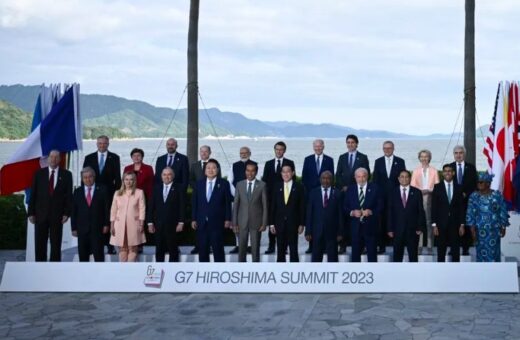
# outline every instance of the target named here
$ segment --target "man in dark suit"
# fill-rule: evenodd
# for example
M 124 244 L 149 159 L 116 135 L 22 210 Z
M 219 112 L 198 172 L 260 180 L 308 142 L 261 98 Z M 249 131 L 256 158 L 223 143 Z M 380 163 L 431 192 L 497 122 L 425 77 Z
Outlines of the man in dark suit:
M 368 183 L 368 171 L 363 168 L 358 168 L 355 172 L 355 177 L 356 185 L 350 185 L 345 195 L 344 202 L 344 213 L 349 217 L 349 226 L 351 230 L 352 244 L 352 253 L 351 262 L 361 262 L 361 252 L 366 246 L 368 262 L 377 262 L 377 248 L 376 237 L 382 206 L 382 197 L 376 184 Z
M 184 224 L 185 214 L 185 189 L 184 184 L 175 182 L 175 174 L 173 169 L 168 166 L 161 171 L 161 184 L 155 186 L 152 196 L 148 203 L 147 212 L 146 210 L 148 228 L 149 232 L 155 236 L 156 252 L 155 258 L 156 262 L 164 262 L 165 258 L 165 253 L 169 252 L 169 262 L 178 262 L 179 256 L 177 233 L 182 232 Z
M 387 241 L 387 233 L 388 229 L 387 224 L 387 212 L 386 203 L 388 199 L 388 195 L 392 189 L 399 185 L 398 177 L 400 172 L 406 169 L 405 162 L 403 159 L 394 155 L 394 143 L 391 141 L 385 141 L 383 144 L 383 150 L 384 156 L 378 158 L 375 162 L 372 181 L 376 183 L 383 197 L 383 208 L 381 216 L 381 222 L 377 233 L 378 251 L 379 254 L 384 254 Z
M 90 167 L 95 171 L 95 176 L 96 184 L 105 186 L 107 193 L 109 202 L 111 203 L 115 192 L 117 190 L 121 187 L 121 170 L 120 157 L 116 154 L 108 151 L 109 139 L 107 136 L 103 135 L 97 138 L 97 151 L 86 156 L 83 163 L 83 168 Z M 104 241 L 107 248 L 107 253 L 112 254 L 116 253 L 115 248 L 109 243 L 110 233 L 107 233 L 104 237 Z
M 50 261 L 57 262 L 61 262 L 61 248 L 63 225 L 71 215 L 72 205 L 72 176 L 71 172 L 65 169 L 59 168 L 60 160 L 60 152 L 56 150 L 52 150 L 49 154 L 48 159 L 48 167 L 40 169 L 35 173 L 31 189 L 31 196 L 29 201 L 28 210 L 29 219 L 31 223 L 35 224 L 35 259 L 38 263 L 47 261 L 47 244 L 50 237 L 51 248 L 50 257 Z
M 459 236 L 463 235 L 465 231 L 465 218 L 464 199 L 462 189 L 454 180 L 454 170 L 450 164 L 443 165 L 443 181 L 435 185 L 432 194 L 432 223 L 434 236 L 437 237 L 437 247 L 438 251 L 437 262 L 445 262 L 446 250 L 449 245 L 451 252 L 452 262 L 460 262 L 460 245 Z
M 173 169 L 175 174 L 174 178 L 174 182 L 179 185 L 185 191 L 187 190 L 189 181 L 189 164 L 187 156 L 184 155 L 178 152 L 177 151 L 178 144 L 176 138 L 169 138 L 166 143 L 167 153 L 157 158 L 155 166 L 155 181 L 156 185 L 162 185 L 162 170 L 167 166 Z
M 295 166 L 293 161 L 284 157 L 286 150 L 286 144 L 282 141 L 278 141 L 274 146 L 275 158 L 268 161 L 265 164 L 263 172 L 262 181 L 266 183 L 267 191 L 269 199 L 270 198 L 275 187 L 279 184 L 283 182 L 281 173 L 282 167 L 287 165 L 292 168 L 294 173 Z M 271 254 L 275 252 L 276 239 L 276 235 L 269 230 L 269 243 L 268 248 L 265 252 L 265 254 Z
M 83 185 L 75 189 L 73 196 L 73 207 L 71 217 L 71 225 L 72 235 L 78 238 L 78 253 L 80 262 L 89 262 L 90 254 L 93 254 L 95 262 L 104 262 L 104 235 L 109 233 L 110 227 L 110 204 L 105 187 L 101 184 L 95 184 L 95 170 L 90 167 L 86 167 L 81 172 L 82 183 Z
M 192 201 L 192 228 L 197 231 L 197 236 L 199 251 L 199 262 L 209 262 L 209 257 L 210 245 L 213 251 L 214 262 L 225 262 L 224 245 L 224 232 L 225 228 L 231 228 L 231 208 L 232 198 L 230 190 L 229 182 L 225 179 L 218 177 L 219 163 L 213 159 L 209 159 L 205 167 L 205 172 L 206 178 L 198 181 L 193 192 Z
M 332 187 L 333 179 L 333 172 L 328 171 L 321 172 L 320 179 L 321 185 L 313 189 L 308 196 L 306 214 L 305 236 L 308 241 L 312 241 L 312 262 L 322 262 L 324 253 L 327 253 L 327 262 L 338 262 L 338 249 L 337 244 L 338 240 L 342 238 L 343 217 L 343 213 L 339 191 Z
M 298 249 L 298 235 L 302 233 L 304 228 L 305 212 L 305 196 L 303 186 L 293 180 L 294 174 L 294 168 L 290 165 L 284 165 L 281 170 L 282 182 L 276 184 L 271 193 L 270 214 L 269 221 L 271 232 L 276 235 L 277 247 L 277 262 L 286 262 L 286 257 L 287 247 L 289 247 L 290 258 L 290 262 L 299 262 Z
M 314 154 L 307 156 L 304 161 L 302 172 L 302 182 L 305 188 L 306 198 L 306 203 L 308 200 L 308 196 L 313 189 L 320 186 L 320 176 L 323 172 L 328 171 L 334 176 L 334 164 L 333 160 L 330 156 L 323 154 L 324 147 L 325 147 L 323 139 L 317 139 L 313 141 L 313 146 Z M 310 238 L 309 246 L 306 252 L 308 254 L 312 252 L 312 238 Z
M 454 159 L 455 161 L 450 164 L 455 171 L 455 175 L 454 180 L 462 189 L 464 200 L 464 212 L 466 211 L 469 198 L 472 192 L 476 190 L 478 175 L 475 165 L 465 162 L 465 149 L 463 145 L 458 145 L 453 148 Z M 463 251 L 463 255 L 469 255 L 469 248 L 472 244 L 472 239 L 469 227 L 465 232 L 460 241 Z
M 365 168 L 368 172 L 368 177 L 370 177 L 370 169 L 368 157 L 364 154 L 358 151 L 357 150 L 359 142 L 358 137 L 350 133 L 346 138 L 347 152 L 341 155 L 338 160 L 336 174 L 336 187 L 344 193 L 346 192 L 349 185 L 355 184 L 354 172 L 359 168 Z M 350 229 L 346 222 L 344 227 L 345 234 L 343 239 L 339 244 L 339 254 L 344 254 L 346 250 L 347 239 L 349 235 Z
M 388 197 L 387 210 L 388 232 L 388 236 L 393 239 L 394 247 L 393 262 L 402 262 L 403 260 L 405 245 L 408 253 L 409 262 L 418 262 L 418 244 L 419 236 L 425 228 L 426 223 L 423 205 L 422 194 L 420 190 L 410 186 L 411 176 L 410 171 L 404 170 L 400 173 L 398 178 L 400 185 L 392 189 Z

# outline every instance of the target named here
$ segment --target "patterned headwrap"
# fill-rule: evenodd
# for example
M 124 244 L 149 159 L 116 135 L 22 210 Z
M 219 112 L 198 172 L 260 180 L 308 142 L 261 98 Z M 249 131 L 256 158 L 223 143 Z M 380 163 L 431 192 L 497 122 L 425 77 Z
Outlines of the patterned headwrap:
M 487 182 L 491 183 L 494 176 L 494 174 L 491 174 L 487 172 L 483 172 L 479 174 L 478 181 Z

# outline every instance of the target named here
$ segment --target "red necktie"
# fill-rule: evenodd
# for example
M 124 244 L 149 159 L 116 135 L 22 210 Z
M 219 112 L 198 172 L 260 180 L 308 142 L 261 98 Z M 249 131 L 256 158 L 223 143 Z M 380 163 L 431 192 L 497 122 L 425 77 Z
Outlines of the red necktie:
M 329 202 L 328 190 L 326 187 L 324 190 L 324 199 L 323 206 L 326 207 L 327 207 Z
M 49 194 L 52 195 L 53 195 L 54 191 L 54 178 L 55 170 L 53 170 L 52 169 L 51 174 L 49 181 Z
M 402 195 L 402 203 L 404 208 L 406 208 L 407 199 L 406 196 L 406 188 L 403 188 Z
M 87 204 L 90 208 L 91 205 L 92 199 L 91 193 L 92 187 L 88 187 L 87 189 L 88 189 L 86 198 Z

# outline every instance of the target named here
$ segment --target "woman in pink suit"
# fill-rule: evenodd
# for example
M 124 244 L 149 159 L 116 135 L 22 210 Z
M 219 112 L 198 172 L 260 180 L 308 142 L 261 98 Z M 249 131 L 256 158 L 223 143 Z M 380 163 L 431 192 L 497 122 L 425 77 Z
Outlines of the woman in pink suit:
M 429 150 L 422 150 L 418 152 L 418 157 L 420 164 L 413 172 L 410 185 L 422 191 L 423 198 L 423 206 L 425 211 L 426 221 L 426 229 L 428 253 L 429 255 L 433 254 L 432 250 L 433 244 L 433 233 L 431 215 L 432 192 L 435 184 L 439 183 L 439 178 L 437 169 L 430 165 L 432 155 Z M 421 253 L 425 233 L 424 232 L 420 234 L 419 243 L 419 253 Z
M 144 233 L 145 207 L 145 203 L 144 194 L 142 190 L 136 188 L 136 175 L 132 172 L 126 172 L 123 176 L 123 183 L 120 189 L 115 193 L 112 204 L 110 222 L 111 220 L 111 244 L 119 247 L 119 258 L 121 262 L 136 262 L 138 251 L 138 246 L 146 241 Z

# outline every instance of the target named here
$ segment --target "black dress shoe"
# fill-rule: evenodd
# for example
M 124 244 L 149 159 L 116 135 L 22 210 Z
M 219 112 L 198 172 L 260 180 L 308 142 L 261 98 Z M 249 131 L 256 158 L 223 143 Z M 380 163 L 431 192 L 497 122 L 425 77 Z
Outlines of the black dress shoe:
M 114 255 L 116 254 L 116 251 L 114 246 L 110 245 L 108 246 L 107 247 L 107 254 Z
M 346 247 L 339 247 L 338 255 L 339 254 L 346 254 Z
M 362 254 L 365 255 L 367 254 L 367 249 L 365 246 L 362 251 Z
M 190 254 L 198 254 L 198 249 L 199 248 L 195 247 L 190 251 Z
M 305 254 L 311 254 L 312 253 L 312 249 L 309 247 L 305 252 Z
M 268 248 L 265 252 L 265 254 L 273 254 L 275 252 L 275 248 L 273 247 L 268 247 Z
M 240 247 L 236 246 L 228 253 L 233 254 L 238 254 L 239 250 L 239 248 Z
M 251 254 L 252 252 L 251 246 L 248 246 L 247 249 L 247 253 Z

